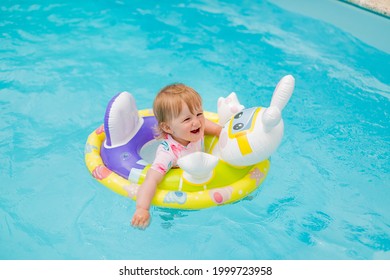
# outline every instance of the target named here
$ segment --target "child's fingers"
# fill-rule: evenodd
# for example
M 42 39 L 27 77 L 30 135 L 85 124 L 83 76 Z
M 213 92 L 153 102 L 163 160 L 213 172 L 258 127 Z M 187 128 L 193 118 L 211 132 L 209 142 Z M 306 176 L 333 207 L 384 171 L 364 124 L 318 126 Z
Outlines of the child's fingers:
M 149 224 L 149 220 L 148 217 L 142 216 L 134 216 L 131 223 L 133 227 L 141 229 L 145 229 Z

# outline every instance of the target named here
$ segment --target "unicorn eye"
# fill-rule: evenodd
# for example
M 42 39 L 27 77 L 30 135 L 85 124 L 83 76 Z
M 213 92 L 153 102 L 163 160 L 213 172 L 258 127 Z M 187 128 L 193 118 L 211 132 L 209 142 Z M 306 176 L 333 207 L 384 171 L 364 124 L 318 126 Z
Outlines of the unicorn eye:
M 241 117 L 243 114 L 243 112 L 241 112 L 237 114 L 233 117 L 236 119 L 242 118 Z
M 242 123 L 238 123 L 234 125 L 233 128 L 235 130 L 239 130 L 244 127 L 244 124 Z

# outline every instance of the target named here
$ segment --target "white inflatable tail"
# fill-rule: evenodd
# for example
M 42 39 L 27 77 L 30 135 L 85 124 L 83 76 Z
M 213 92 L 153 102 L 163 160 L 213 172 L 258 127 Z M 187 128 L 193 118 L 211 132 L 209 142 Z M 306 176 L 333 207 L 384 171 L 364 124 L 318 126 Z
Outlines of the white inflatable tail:
M 124 145 L 134 136 L 141 126 L 144 120 L 138 116 L 138 111 L 134 97 L 130 93 L 126 92 L 122 92 L 113 98 L 110 102 L 106 110 L 104 124 L 107 138 L 104 144 L 106 148 L 112 148 Z

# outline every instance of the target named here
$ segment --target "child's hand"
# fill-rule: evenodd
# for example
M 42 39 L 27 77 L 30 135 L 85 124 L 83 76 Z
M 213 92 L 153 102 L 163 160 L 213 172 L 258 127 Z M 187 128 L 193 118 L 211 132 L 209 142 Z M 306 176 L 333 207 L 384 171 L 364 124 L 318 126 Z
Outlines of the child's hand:
M 134 214 L 131 222 L 132 226 L 140 229 L 144 229 L 149 226 L 150 220 L 150 214 L 148 210 L 141 208 L 137 208 Z

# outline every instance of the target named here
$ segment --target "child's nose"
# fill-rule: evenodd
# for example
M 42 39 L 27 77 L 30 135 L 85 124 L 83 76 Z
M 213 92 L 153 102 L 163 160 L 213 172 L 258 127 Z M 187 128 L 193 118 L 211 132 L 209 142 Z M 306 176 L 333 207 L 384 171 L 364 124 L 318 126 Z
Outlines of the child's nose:
M 200 122 L 196 117 L 193 121 L 192 125 L 195 126 L 199 126 L 200 124 Z

